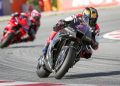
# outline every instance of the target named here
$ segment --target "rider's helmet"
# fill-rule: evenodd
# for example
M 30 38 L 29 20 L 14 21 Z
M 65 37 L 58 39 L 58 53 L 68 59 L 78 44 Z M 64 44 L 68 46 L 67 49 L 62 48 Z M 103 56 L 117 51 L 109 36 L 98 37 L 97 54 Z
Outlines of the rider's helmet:
M 41 17 L 41 15 L 37 10 L 33 10 L 31 13 L 31 18 L 35 21 L 39 21 Z
M 96 9 L 92 7 L 86 7 L 83 11 L 82 15 L 83 13 L 83 17 L 82 17 L 84 21 L 90 25 L 91 26 L 95 26 L 96 23 L 98 18 L 98 13 Z

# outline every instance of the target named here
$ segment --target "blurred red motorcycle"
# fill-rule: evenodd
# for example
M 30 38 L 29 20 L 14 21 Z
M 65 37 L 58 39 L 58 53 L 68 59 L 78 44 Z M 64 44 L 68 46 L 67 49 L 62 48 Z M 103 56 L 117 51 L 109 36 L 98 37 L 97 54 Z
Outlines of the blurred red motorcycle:
M 8 23 L 3 32 L 3 33 L 0 44 L 0 48 L 8 47 L 9 45 L 15 43 L 16 42 L 20 42 L 20 40 L 26 36 L 27 36 L 26 29 L 25 29 L 21 26 L 25 25 L 26 21 L 25 19 L 17 17 L 13 18 L 11 18 Z

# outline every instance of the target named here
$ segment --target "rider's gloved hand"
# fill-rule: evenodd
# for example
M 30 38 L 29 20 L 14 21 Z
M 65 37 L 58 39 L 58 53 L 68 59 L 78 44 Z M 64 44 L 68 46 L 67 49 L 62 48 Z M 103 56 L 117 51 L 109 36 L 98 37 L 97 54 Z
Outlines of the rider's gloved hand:
M 58 31 L 62 29 L 67 26 L 67 24 L 65 20 L 59 20 L 58 22 L 53 28 L 54 31 Z
M 98 48 L 99 43 L 95 41 L 93 41 L 91 45 L 91 47 L 95 50 L 99 49 Z
M 28 18 L 28 17 L 27 13 L 21 13 L 20 16 L 22 18 Z
M 16 12 L 10 15 L 13 17 L 18 17 L 20 15 L 18 14 L 20 13 Z

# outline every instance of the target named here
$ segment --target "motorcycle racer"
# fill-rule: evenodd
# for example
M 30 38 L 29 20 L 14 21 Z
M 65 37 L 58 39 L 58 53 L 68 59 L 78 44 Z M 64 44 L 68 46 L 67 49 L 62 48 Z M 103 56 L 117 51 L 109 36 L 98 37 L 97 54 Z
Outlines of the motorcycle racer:
M 74 25 L 78 25 L 78 21 L 80 20 L 82 25 L 82 23 L 84 23 L 91 28 L 92 28 L 92 40 L 91 47 L 95 50 L 97 50 L 99 45 L 98 40 L 97 42 L 96 38 L 99 34 L 100 30 L 98 23 L 97 25 L 98 14 L 97 10 L 95 8 L 91 7 L 87 7 L 83 10 L 82 14 L 77 14 L 69 17 L 65 19 L 59 20 L 55 26 L 54 25 L 53 30 L 47 40 L 47 42 L 44 47 L 42 51 L 43 52 L 43 56 L 45 59 L 47 51 L 50 41 L 54 38 L 57 33 L 65 27 L 72 22 L 74 22 L 73 26 Z M 82 52 L 83 56 L 87 57 L 87 59 L 91 57 L 92 53 L 91 48 L 86 49 L 88 50 L 85 49 L 83 53 Z
M 36 33 L 37 33 L 39 26 L 40 28 L 40 23 L 41 15 L 37 10 L 33 10 L 33 11 L 30 12 L 32 13 L 20 13 L 16 12 L 11 15 L 12 17 L 9 22 L 14 22 L 16 18 L 17 18 L 19 25 L 18 23 L 19 28 L 22 27 L 28 35 L 27 37 L 21 39 L 21 40 L 13 42 L 15 43 L 26 42 L 30 41 L 34 41 Z M 11 26 L 7 25 L 6 28 L 7 26 L 7 28 Z

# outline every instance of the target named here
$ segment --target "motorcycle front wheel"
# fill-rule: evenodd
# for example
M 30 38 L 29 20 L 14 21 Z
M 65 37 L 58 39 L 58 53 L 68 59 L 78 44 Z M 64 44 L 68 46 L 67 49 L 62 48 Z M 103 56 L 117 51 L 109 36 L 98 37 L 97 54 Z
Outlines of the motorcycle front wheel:
M 4 40 L 0 42 L 0 48 L 8 47 L 10 43 L 14 36 L 14 32 L 13 34 L 12 32 L 8 34 Z
M 61 54 L 64 56 L 64 61 L 63 60 L 62 65 L 60 61 L 58 61 L 61 65 L 61 67 L 60 65 L 58 69 L 57 69 L 54 77 L 57 79 L 61 79 L 68 71 L 70 67 L 71 69 L 71 66 L 73 66 L 75 58 L 76 52 L 74 48 L 73 47 L 69 47 L 68 49 L 64 51 L 64 50 L 60 52 L 65 52 L 63 53 L 67 55 L 65 55 Z M 63 57 L 61 58 L 62 60 L 63 58 Z M 57 62 L 56 64 L 58 64 Z
M 43 78 L 45 78 L 49 76 L 51 72 L 50 72 L 47 70 L 46 70 L 45 66 L 40 64 L 39 62 L 37 66 L 37 71 L 36 72 L 38 76 L 38 77 Z

